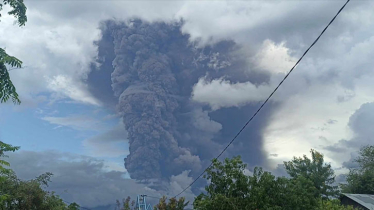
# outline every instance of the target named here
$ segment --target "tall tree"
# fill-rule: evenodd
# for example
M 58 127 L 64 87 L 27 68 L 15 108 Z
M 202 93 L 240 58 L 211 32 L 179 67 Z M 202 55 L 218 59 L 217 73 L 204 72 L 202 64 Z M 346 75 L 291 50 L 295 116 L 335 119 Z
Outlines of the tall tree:
M 346 193 L 363 194 L 374 194 L 374 146 L 366 146 L 360 149 L 359 156 L 353 161 L 358 163 L 359 168 L 352 168 L 346 178 L 347 184 L 341 184 L 342 192 Z
M 5 152 L 9 152 L 9 151 L 13 152 L 19 149 L 19 147 L 15 147 L 0 141 L 0 185 L 3 185 L 7 179 L 7 177 L 6 176 L 12 172 L 8 167 L 10 166 L 9 162 L 8 162 L 2 158 L 7 157 L 9 156 L 5 155 Z M 7 194 L 6 194 L 0 190 L 0 205 L 2 204 L 7 197 Z
M 290 161 L 284 163 L 286 170 L 290 176 L 294 179 L 299 177 L 303 177 L 313 182 L 314 186 L 317 190 L 315 194 L 316 199 L 320 197 L 327 199 L 332 196 L 334 197 L 338 196 L 339 192 L 337 186 L 334 186 L 335 178 L 334 172 L 330 164 L 324 162 L 324 158 L 322 154 L 312 149 L 311 148 L 310 154 L 311 152 L 312 159 L 310 159 L 305 155 L 299 158 L 295 157 Z
M 13 68 L 22 68 L 22 61 L 21 61 L 15 57 L 8 55 L 4 49 L 0 47 L 0 103 L 6 102 L 10 99 L 16 104 L 20 104 L 20 100 L 17 93 L 15 88 L 10 78 L 8 70 L 9 66 Z M 14 16 L 19 27 L 24 26 L 27 21 L 26 11 L 27 9 L 25 5 L 22 0 L 3 0 L 0 4 L 0 12 L 2 11 L 4 5 L 8 5 L 12 8 L 7 14 Z M 0 13 L 0 17 L 2 16 Z
M 48 192 L 41 187 L 47 186 L 53 173 L 46 173 L 41 175 L 34 179 L 26 181 L 20 180 L 12 170 L 8 168 L 11 165 L 3 159 L 0 159 L 0 209 L 3 210 L 79 210 L 77 203 L 73 203 L 68 206 L 61 200 L 59 196 L 55 195 L 54 192 Z M 10 145 L 4 143 L 0 141 L 0 158 L 7 157 L 4 152 L 13 152 L 19 149 L 19 147 L 14 147 Z
M 0 186 L 0 192 L 6 195 L 5 196 L 0 203 L 0 209 L 5 210 L 71 210 L 78 210 L 79 206 L 74 203 L 68 206 L 66 205 L 60 197 L 53 192 L 48 192 L 41 187 L 48 186 L 48 182 L 50 182 L 51 173 L 46 173 L 41 175 L 35 179 L 25 181 L 18 179 L 14 172 L 10 170 L 10 173 L 5 174 L 6 178 Z
M 206 173 L 203 177 L 209 180 L 210 184 L 205 187 L 206 194 L 202 193 L 196 198 L 193 204 L 195 209 L 202 210 L 214 209 L 218 210 L 231 209 L 243 209 L 247 204 L 246 198 L 248 195 L 250 189 L 249 186 L 249 177 L 245 175 L 246 164 L 244 164 L 239 156 L 230 159 L 226 158 L 223 163 L 214 158 L 212 166 L 207 169 Z
M 198 210 L 208 210 L 212 209 L 219 210 L 235 209 L 240 210 L 254 210 L 258 209 L 287 210 L 317 209 L 318 201 L 313 197 L 316 190 L 312 182 L 304 177 L 300 177 L 290 180 L 284 177 L 276 177 L 269 172 L 263 171 L 261 168 L 255 167 L 252 177 L 245 174 L 246 165 L 241 160 L 239 156 L 232 159 L 227 159 L 222 163 L 217 160 L 213 160 L 213 165 L 207 171 L 205 176 L 209 181 L 209 185 L 204 188 L 206 192 L 199 195 L 194 202 L 194 208 Z

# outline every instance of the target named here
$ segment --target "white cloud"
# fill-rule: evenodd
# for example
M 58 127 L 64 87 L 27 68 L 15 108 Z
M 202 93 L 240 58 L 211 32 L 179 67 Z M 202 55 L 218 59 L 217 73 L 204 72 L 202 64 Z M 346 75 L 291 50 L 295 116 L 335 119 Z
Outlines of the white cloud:
M 256 65 L 256 70 L 264 70 L 269 72 L 273 75 L 269 83 L 270 84 L 265 83 L 258 85 L 256 85 L 250 82 L 238 83 L 233 83 L 223 78 L 207 81 L 206 78 L 200 78 L 198 82 L 193 88 L 192 99 L 198 102 L 209 104 L 213 110 L 216 110 L 225 107 L 230 107 L 235 106 L 237 107 L 245 105 L 252 102 L 264 101 L 280 81 L 296 62 L 296 58 L 290 56 L 289 50 L 284 43 L 276 44 L 270 40 L 265 40 L 262 45 L 258 53 L 249 60 Z M 279 96 L 274 99 L 282 100 Z
M 262 47 L 257 54 L 253 57 L 252 62 L 256 64 L 257 68 L 259 68 L 268 71 L 272 73 L 287 73 L 292 67 L 296 63 L 297 59 L 293 57 L 290 56 L 289 51 L 290 51 L 286 46 L 285 48 L 285 43 L 283 42 L 277 45 L 272 41 L 268 39 L 263 42 L 263 43 Z
M 200 78 L 197 84 L 195 84 L 193 88 L 192 99 L 198 102 L 203 103 L 210 105 L 213 110 L 216 110 L 223 107 L 239 106 L 244 105 L 251 102 L 256 102 L 261 101 L 266 99 L 267 95 L 269 95 L 271 90 L 268 85 L 264 84 L 257 86 L 249 82 L 241 83 L 233 83 L 223 78 L 213 80 L 209 82 L 204 78 Z
M 177 13 L 177 17 L 186 19 L 186 23 L 183 28 L 183 31 L 190 34 L 192 40 L 200 40 L 205 43 L 219 40 L 229 38 L 239 39 L 243 37 L 243 32 L 247 32 L 264 23 L 278 16 L 294 7 L 294 5 L 289 4 L 269 2 L 248 1 L 243 4 L 243 2 L 227 1 L 217 1 L 213 2 L 209 1 L 199 1 L 197 2 L 186 2 Z M 288 8 L 284 6 L 288 5 Z
M 89 70 L 88 66 L 95 54 L 95 47 L 92 42 L 99 37 L 99 30 L 96 28 L 98 23 L 89 23 L 88 21 L 78 20 L 72 24 L 68 22 L 58 22 L 53 15 L 45 11 L 40 11 L 31 7 L 28 11 L 28 21 L 25 27 L 20 28 L 13 24 L 13 19 L 8 16 L 2 18 L 1 25 L 3 29 L 0 33 L 0 46 L 5 47 L 8 53 L 17 57 L 23 61 L 25 68 L 11 71 L 11 77 L 19 93 L 21 99 L 30 100 L 40 93 L 45 92 L 57 93 L 76 101 L 98 105 L 98 103 L 88 93 L 85 86 L 82 81 L 86 76 Z M 42 18 L 50 20 L 44 22 Z
M 101 129 L 100 122 L 97 120 L 93 118 L 87 116 L 79 115 L 70 115 L 72 116 L 62 117 L 54 117 L 48 116 L 50 117 L 43 117 L 42 120 L 44 120 L 52 124 L 54 124 L 60 126 L 68 127 L 73 129 L 82 131 L 87 130 L 95 130 Z
M 324 153 L 327 161 L 332 162 L 333 166 L 337 168 L 350 158 L 350 152 L 334 152 L 327 150 L 325 146 L 338 145 L 341 139 L 351 139 L 354 134 L 348 125 L 350 117 L 362 104 L 374 101 L 374 96 L 371 91 L 374 86 L 372 82 L 374 75 L 373 61 L 374 51 L 372 47 L 374 40 L 372 31 L 368 34 L 364 26 L 359 26 L 354 33 L 349 35 L 342 33 L 332 38 L 327 33 L 325 39 L 317 46 L 323 49 L 314 49 L 314 52 L 320 52 L 320 54 L 308 54 L 309 58 L 304 59 L 294 72 L 280 89 L 276 96 L 277 100 L 283 103 L 275 113 L 263 133 L 265 139 L 264 148 L 267 153 L 277 153 L 279 157 L 270 157 L 274 167 L 283 160 L 304 154 L 308 154 L 309 149 L 313 148 Z M 329 119 L 337 120 L 333 125 L 328 123 Z M 347 148 L 352 152 L 358 148 Z M 342 38 L 346 38 L 347 42 L 341 42 Z M 364 15 L 361 19 L 367 19 Z
M 179 193 L 185 188 L 189 186 L 189 185 L 193 180 L 193 178 L 189 176 L 190 171 L 183 171 L 181 174 L 173 176 L 171 176 L 170 181 L 168 188 L 168 195 L 170 196 L 174 196 Z M 191 204 L 196 196 L 196 195 L 192 193 L 191 188 L 188 188 L 181 196 L 185 197 L 186 199 L 186 201 L 190 201 Z
M 206 132 L 215 133 L 219 132 L 222 128 L 222 125 L 219 123 L 210 119 L 208 112 L 209 111 L 203 111 L 200 107 L 199 109 L 195 109 L 192 114 L 193 116 L 193 121 L 192 123 L 196 128 Z
M 69 77 L 62 75 L 59 75 L 55 76 L 51 79 L 47 79 L 48 83 L 47 87 L 51 90 L 61 94 L 66 97 L 68 97 L 73 100 L 76 101 L 89 104 L 96 105 L 96 106 L 100 105 L 100 102 L 91 95 L 86 88 L 86 85 L 85 85 L 79 81 L 73 81 L 73 79 Z

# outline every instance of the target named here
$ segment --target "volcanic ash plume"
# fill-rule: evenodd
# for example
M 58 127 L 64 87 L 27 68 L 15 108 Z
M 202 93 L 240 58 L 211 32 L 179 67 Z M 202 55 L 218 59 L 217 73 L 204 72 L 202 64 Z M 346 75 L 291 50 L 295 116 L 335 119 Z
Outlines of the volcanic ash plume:
M 97 42 L 102 71 L 92 71 L 90 83 L 93 91 L 106 101 L 107 87 L 102 88 L 94 83 L 111 72 L 112 89 L 110 94 L 115 95 L 118 100 L 117 109 L 121 113 L 128 136 L 130 153 L 125 160 L 125 165 L 131 177 L 138 180 L 164 180 L 188 170 L 192 176 L 200 173 L 227 143 L 227 138 L 237 131 L 237 123 L 241 123 L 246 116 L 242 112 L 247 113 L 251 106 L 241 110 L 236 108 L 211 111 L 207 106 L 194 102 L 191 98 L 194 85 L 202 78 L 209 80 L 221 78 L 229 78 L 231 82 L 242 82 L 248 80 L 248 71 L 239 71 L 245 68 L 243 60 L 235 60 L 232 52 L 236 50 L 236 44 L 230 41 L 223 41 L 211 46 L 198 47 L 189 41 L 189 35 L 181 33 L 181 23 L 147 23 L 137 19 L 126 22 L 105 21 L 101 26 L 103 37 Z M 245 141 L 246 146 L 232 147 L 247 156 L 247 160 L 258 160 L 261 155 L 258 148 L 260 139 L 254 141 Z M 248 131 L 250 135 L 257 137 L 259 131 L 257 127 L 254 131 Z M 218 122 L 210 117 L 215 116 Z M 229 151 L 224 155 L 230 155 Z M 113 62 L 110 66 L 109 60 Z
M 130 153 L 125 160 L 125 165 L 132 178 L 139 179 L 146 179 L 167 177 L 171 174 L 181 172 L 178 168 L 192 169 L 200 166 L 200 157 L 192 155 L 186 148 L 180 148 L 176 139 L 178 126 L 175 114 L 182 108 L 180 104 L 183 99 L 181 95 L 176 74 L 181 70 L 173 56 L 180 53 L 184 50 L 189 50 L 187 45 L 188 37 L 181 34 L 178 25 L 172 26 L 165 24 L 149 24 L 136 20 L 127 25 L 123 25 L 113 33 L 116 57 L 113 62 L 114 70 L 112 74 L 112 86 L 115 93 L 119 98 L 118 108 L 121 114 L 129 136 Z

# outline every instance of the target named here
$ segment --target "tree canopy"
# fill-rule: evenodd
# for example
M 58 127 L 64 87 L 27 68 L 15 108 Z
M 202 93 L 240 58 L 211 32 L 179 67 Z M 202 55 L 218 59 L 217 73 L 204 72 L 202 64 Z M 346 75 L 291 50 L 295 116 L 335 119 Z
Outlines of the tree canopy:
M 20 26 L 24 26 L 27 21 L 26 11 L 27 9 L 24 3 L 23 4 L 23 0 L 3 0 L 2 4 L 0 1 L 0 17 L 2 17 L 1 12 L 3 8 L 4 5 L 8 5 L 12 8 L 11 9 L 8 13 L 10 15 L 14 16 L 16 19 L 18 25 Z
M 294 158 L 292 161 L 286 162 L 287 171 L 291 178 L 281 177 L 277 177 L 259 167 L 255 167 L 253 171 L 253 175 L 245 175 L 246 164 L 244 164 L 239 156 L 230 159 L 226 159 L 222 162 L 214 159 L 211 167 L 207 169 L 205 177 L 209 184 L 205 187 L 205 191 L 195 198 L 193 205 L 195 210 L 208 210 L 212 209 L 219 210 L 235 209 L 240 210 L 255 210 L 259 209 L 264 210 L 323 210 L 327 209 L 336 210 L 343 210 L 354 209 L 350 207 L 341 206 L 339 201 L 331 197 L 331 195 L 336 195 L 337 191 L 334 186 L 329 186 L 334 177 L 334 173 L 329 164 L 324 164 L 323 155 L 312 149 L 312 161 L 305 156 L 302 158 Z
M 339 195 L 338 187 L 333 185 L 335 181 L 335 177 L 334 172 L 330 164 L 324 162 L 324 158 L 322 154 L 312 149 L 310 152 L 313 159 L 309 159 L 305 154 L 303 157 L 294 157 L 293 160 L 284 163 L 287 173 L 293 178 L 303 177 L 313 182 L 314 186 L 316 189 L 315 197 L 317 198 L 322 196 L 322 198 L 327 198 L 331 196 L 335 197 Z
M 347 184 L 341 184 L 342 192 L 346 193 L 361 194 L 374 194 L 374 146 L 366 146 L 360 149 L 359 156 L 353 161 L 358 163 L 359 168 L 352 168 L 346 178 Z
M 42 186 L 47 186 L 50 181 L 51 173 L 46 173 L 41 175 L 36 178 L 31 180 L 25 181 L 18 179 L 14 172 L 10 170 L 10 173 L 5 174 L 5 179 L 3 179 L 0 188 L 0 192 L 4 195 L 0 204 L 0 209 L 13 210 L 78 210 L 79 206 L 75 203 L 69 205 L 65 204 L 63 200 L 57 195 L 53 192 L 49 192 L 43 189 Z
M 241 161 L 240 156 L 230 159 L 225 159 L 223 163 L 213 159 L 213 165 L 207 171 L 204 177 L 211 181 L 209 185 L 205 187 L 206 193 L 202 193 L 195 199 L 194 204 L 195 209 L 201 210 L 216 209 L 220 210 L 229 209 L 246 209 L 250 210 L 261 209 L 312 209 L 312 207 L 317 206 L 317 202 L 313 197 L 315 190 L 312 182 L 302 177 L 291 180 L 284 177 L 276 177 L 269 172 L 263 171 L 262 168 L 256 167 L 252 176 L 245 175 L 246 164 Z

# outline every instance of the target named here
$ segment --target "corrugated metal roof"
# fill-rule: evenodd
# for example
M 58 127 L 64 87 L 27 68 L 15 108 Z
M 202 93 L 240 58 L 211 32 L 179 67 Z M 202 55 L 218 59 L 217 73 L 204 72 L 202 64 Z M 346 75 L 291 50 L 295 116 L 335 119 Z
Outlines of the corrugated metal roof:
M 343 195 L 344 195 L 358 203 L 367 208 L 371 210 L 374 210 L 374 195 L 364 194 L 349 194 L 343 193 Z

